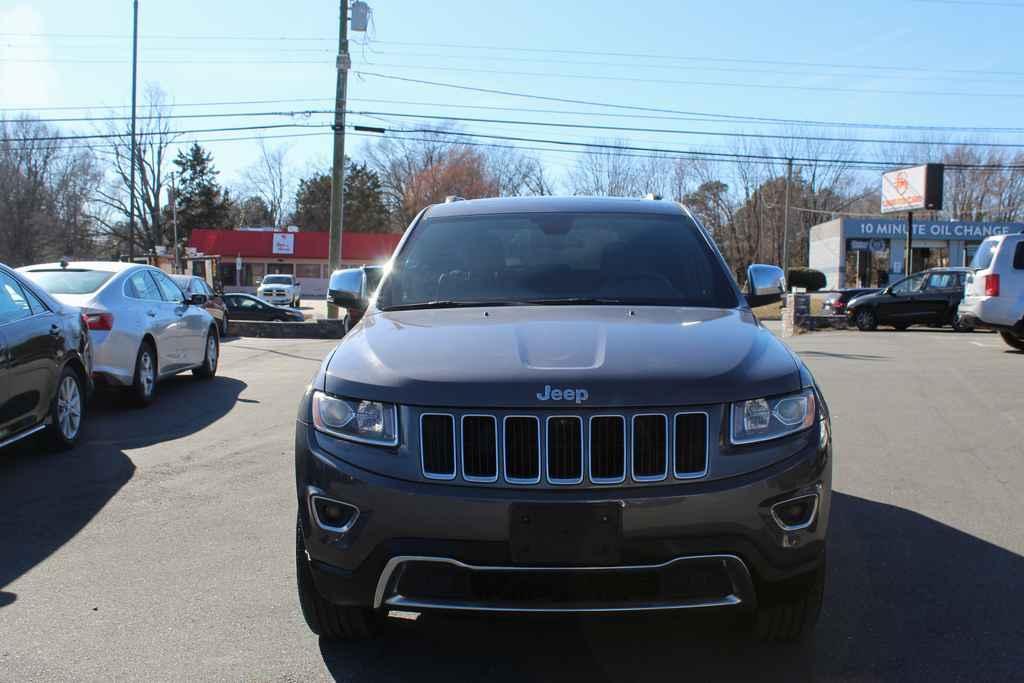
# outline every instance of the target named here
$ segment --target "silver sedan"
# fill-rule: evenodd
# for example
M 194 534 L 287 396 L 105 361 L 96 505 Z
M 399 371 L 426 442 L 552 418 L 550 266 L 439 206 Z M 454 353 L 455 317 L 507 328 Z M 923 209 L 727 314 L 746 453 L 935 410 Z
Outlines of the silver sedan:
M 202 379 L 215 376 L 219 354 L 219 337 L 216 324 L 200 303 L 186 300 L 181 290 L 163 271 L 147 265 L 113 262 L 62 262 L 24 267 L 19 270 L 61 302 L 80 307 L 87 319 L 93 346 L 93 375 L 106 383 L 129 388 L 136 402 L 144 406 L 153 400 L 159 379 L 189 370 Z

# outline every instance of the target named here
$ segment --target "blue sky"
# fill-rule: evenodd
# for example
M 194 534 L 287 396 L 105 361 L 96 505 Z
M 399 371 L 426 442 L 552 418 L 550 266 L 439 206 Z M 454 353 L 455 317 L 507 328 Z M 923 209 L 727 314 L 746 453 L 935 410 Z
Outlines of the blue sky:
M 750 123 L 687 122 L 514 111 L 474 110 L 469 106 L 602 111 L 596 108 L 504 97 L 357 75 L 360 71 L 547 96 L 719 114 L 895 124 L 1009 127 L 1022 125 L 1019 114 L 1024 103 L 1024 62 L 1019 45 L 1024 4 L 943 1 L 883 0 L 831 3 L 741 1 L 620 3 L 523 0 L 519 2 L 372 0 L 373 30 L 354 44 L 349 107 L 358 110 L 557 121 L 565 123 L 671 127 L 707 131 L 767 131 Z M 176 108 L 175 113 L 254 112 L 332 107 L 338 4 L 324 0 L 187 2 L 141 1 L 140 84 L 158 83 L 175 104 L 253 100 L 285 100 L 274 104 Z M 40 116 L 100 115 L 129 102 L 130 1 L 2 0 L 0 8 L 0 108 L 93 106 L 92 111 L 39 111 Z M 468 123 L 465 128 L 479 132 L 577 140 L 618 137 L 637 145 L 684 149 L 721 149 L 735 143 L 711 136 L 597 132 Z M 255 141 L 209 142 L 224 181 L 232 184 L 258 154 Z M 300 172 L 330 159 L 330 136 L 267 140 L 268 145 L 289 144 L 290 161 Z M 179 128 L 204 128 L 296 120 L 228 117 L 175 122 Z M 544 153 L 556 176 L 574 162 L 572 153 Z M 353 122 L 375 125 L 410 125 L 409 120 L 352 117 Z M 182 140 L 253 136 L 249 133 L 187 135 Z M 1024 143 L 1024 135 L 988 134 L 985 139 Z M 366 139 L 352 137 L 349 149 L 357 159 Z M 979 139 L 979 134 L 948 133 L 950 139 Z M 69 124 L 88 133 L 90 123 Z M 428 103 L 416 105 L 372 100 Z

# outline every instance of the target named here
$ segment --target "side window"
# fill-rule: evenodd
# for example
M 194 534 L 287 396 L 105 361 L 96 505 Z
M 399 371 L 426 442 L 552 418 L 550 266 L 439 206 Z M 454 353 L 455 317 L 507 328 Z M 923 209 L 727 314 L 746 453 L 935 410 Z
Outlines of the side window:
M 29 289 L 23 286 L 22 290 L 29 304 L 34 315 L 38 315 L 49 311 L 49 308 Z
M 31 307 L 24 295 L 19 283 L 5 273 L 0 272 L 0 325 L 28 317 L 32 315 Z
M 174 303 L 181 303 L 184 295 L 181 289 L 169 278 L 161 272 L 151 270 L 149 272 L 156 282 L 160 291 L 161 297 L 164 301 Z
M 258 309 L 262 307 L 260 303 L 256 300 L 247 298 L 242 298 L 238 303 L 238 308 L 248 310 L 254 310 Z
M 198 288 L 198 293 L 204 294 L 209 297 L 213 297 L 213 293 L 209 286 L 205 281 L 201 280 L 197 280 Z
M 1022 241 L 1017 244 L 1014 255 L 1013 264 L 1013 268 L 1016 270 L 1024 270 L 1024 241 Z
M 139 270 L 130 276 L 126 290 L 129 295 L 139 299 L 153 301 L 160 301 L 161 297 L 160 292 L 155 283 L 146 270 Z
M 948 289 L 955 286 L 955 275 L 951 273 L 934 273 L 929 276 L 927 287 L 929 289 Z

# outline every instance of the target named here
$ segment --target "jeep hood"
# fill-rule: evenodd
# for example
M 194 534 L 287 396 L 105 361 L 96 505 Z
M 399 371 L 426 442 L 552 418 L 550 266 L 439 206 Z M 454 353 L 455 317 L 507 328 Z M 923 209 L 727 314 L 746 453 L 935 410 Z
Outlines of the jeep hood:
M 801 388 L 797 363 L 787 347 L 758 323 L 749 311 L 728 309 L 601 306 L 597 307 L 551 306 L 543 307 L 507 307 L 379 312 L 367 316 L 338 346 L 317 383 L 334 395 L 424 406 L 555 409 L 627 406 L 683 406 L 725 402 L 791 392 Z M 547 388 L 585 390 L 586 402 L 540 400 Z

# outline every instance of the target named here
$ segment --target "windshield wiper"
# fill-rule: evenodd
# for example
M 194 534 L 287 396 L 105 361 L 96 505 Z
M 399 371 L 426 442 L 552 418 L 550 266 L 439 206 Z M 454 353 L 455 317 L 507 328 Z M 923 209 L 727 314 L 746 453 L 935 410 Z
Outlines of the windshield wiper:
M 532 299 L 521 302 L 530 305 L 619 305 L 638 304 L 634 300 L 633 302 L 622 299 L 610 298 L 578 297 L 566 297 L 562 298 L 550 298 Z
M 519 302 L 495 301 L 451 300 L 434 300 L 424 302 L 396 305 L 380 308 L 384 312 L 393 311 L 428 309 L 459 308 L 478 307 L 491 307 L 515 305 L 519 305 Z

